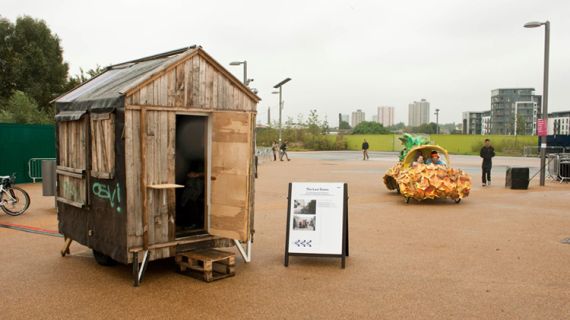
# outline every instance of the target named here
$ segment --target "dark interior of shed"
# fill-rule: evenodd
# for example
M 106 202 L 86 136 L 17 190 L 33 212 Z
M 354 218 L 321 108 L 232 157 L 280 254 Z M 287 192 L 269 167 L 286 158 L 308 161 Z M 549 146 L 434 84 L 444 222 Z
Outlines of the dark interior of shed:
M 184 185 L 184 187 L 176 190 L 176 238 L 205 233 L 206 231 L 205 221 L 206 183 L 205 179 L 207 166 L 205 162 L 206 156 L 207 123 L 208 118 L 205 116 L 183 115 L 176 115 L 176 158 L 175 162 L 176 184 Z

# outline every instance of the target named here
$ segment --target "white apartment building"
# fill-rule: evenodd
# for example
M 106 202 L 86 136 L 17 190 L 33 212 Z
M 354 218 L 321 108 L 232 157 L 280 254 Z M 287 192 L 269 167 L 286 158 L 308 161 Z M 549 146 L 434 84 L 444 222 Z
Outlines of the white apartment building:
M 364 113 L 361 109 L 357 109 L 357 111 L 352 112 L 351 123 L 351 127 L 354 128 L 360 123 L 364 121 L 365 121 L 365 111 Z
M 553 112 L 548 114 L 548 118 L 547 135 L 570 135 L 570 111 L 564 111 L 560 112 Z
M 381 124 L 385 127 L 393 126 L 394 124 L 394 107 L 388 106 L 381 106 L 377 108 L 378 112 L 377 114 L 376 121 L 377 122 Z
M 430 113 L 430 103 L 424 99 L 421 99 L 421 101 L 415 101 L 409 104 L 408 119 L 408 125 L 412 127 L 416 127 L 426 123 L 429 123 L 430 119 L 429 117 Z

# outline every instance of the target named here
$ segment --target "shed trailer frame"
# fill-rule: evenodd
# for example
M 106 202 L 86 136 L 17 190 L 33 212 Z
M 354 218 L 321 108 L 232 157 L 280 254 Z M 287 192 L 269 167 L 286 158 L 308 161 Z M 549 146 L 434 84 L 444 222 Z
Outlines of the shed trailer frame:
M 174 256 L 179 252 L 210 247 L 223 247 L 236 246 L 247 262 L 251 261 L 251 243 L 253 232 L 255 122 L 256 106 L 260 99 L 253 92 L 219 64 L 200 47 L 191 47 L 108 67 L 104 73 L 56 99 L 57 194 L 59 229 L 67 239 L 62 255 L 68 252 L 70 240 L 78 242 L 121 263 L 133 263 L 133 273 L 136 285 L 142 278 L 146 265 L 150 261 Z M 184 115 L 206 117 L 207 121 L 205 168 L 205 233 L 186 237 L 176 237 L 176 221 L 177 199 L 174 189 L 182 186 L 176 181 L 177 133 L 176 117 Z

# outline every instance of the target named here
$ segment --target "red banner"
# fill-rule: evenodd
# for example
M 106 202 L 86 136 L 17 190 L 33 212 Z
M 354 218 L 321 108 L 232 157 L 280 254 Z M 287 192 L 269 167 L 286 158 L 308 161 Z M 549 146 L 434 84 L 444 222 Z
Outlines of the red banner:
M 545 121 L 543 120 L 545 119 L 538 119 L 537 122 L 537 135 L 541 137 L 546 136 L 547 136 L 547 126 Z

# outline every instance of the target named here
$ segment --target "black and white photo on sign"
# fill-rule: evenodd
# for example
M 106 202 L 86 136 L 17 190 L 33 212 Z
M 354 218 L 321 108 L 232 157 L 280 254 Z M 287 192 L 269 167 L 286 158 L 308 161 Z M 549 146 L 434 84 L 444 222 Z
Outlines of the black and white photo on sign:
M 296 214 L 316 214 L 316 200 L 313 200 L 295 199 L 293 204 L 294 208 L 293 213 Z
M 293 217 L 293 230 L 306 231 L 315 231 L 316 227 L 316 216 L 312 215 L 305 215 L 295 214 Z

